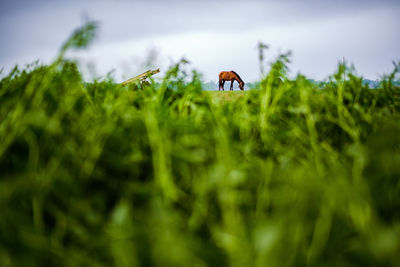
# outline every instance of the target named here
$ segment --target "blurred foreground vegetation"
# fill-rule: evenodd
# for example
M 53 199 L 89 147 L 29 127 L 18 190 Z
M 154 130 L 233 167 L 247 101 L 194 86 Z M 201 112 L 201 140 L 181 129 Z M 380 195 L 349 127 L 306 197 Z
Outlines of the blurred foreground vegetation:
M 72 47 L 82 47 L 91 36 L 89 28 L 75 34 L 63 47 L 58 58 L 50 65 L 34 65 L 22 70 L 16 68 L 0 82 L 0 266 L 400 266 L 400 89 L 394 85 L 399 69 L 384 77 L 376 89 L 370 89 L 346 64 L 340 64 L 337 71 L 322 87 L 299 75 L 293 80 L 286 77 L 288 57 L 282 54 L 272 65 L 270 71 L 254 90 L 242 92 L 204 92 L 198 74 L 183 72 L 183 61 L 170 68 L 161 82 L 151 81 L 150 86 L 133 85 L 123 88 L 110 79 L 87 83 L 83 81 L 75 63 L 65 59 L 64 52 Z

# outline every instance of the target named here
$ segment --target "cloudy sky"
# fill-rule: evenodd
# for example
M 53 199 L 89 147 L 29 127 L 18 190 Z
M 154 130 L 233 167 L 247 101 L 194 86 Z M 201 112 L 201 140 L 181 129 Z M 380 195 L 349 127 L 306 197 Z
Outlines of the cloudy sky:
M 73 30 L 82 24 L 88 18 L 99 22 L 98 37 L 90 48 L 82 52 L 71 54 L 70 57 L 79 58 L 82 68 L 90 69 L 100 76 L 112 71 L 117 81 L 134 76 L 148 67 L 160 67 L 163 71 L 172 63 L 184 57 L 190 60 L 191 66 L 204 74 L 204 80 L 216 80 L 220 70 L 234 70 L 240 74 L 245 81 L 255 81 L 260 76 L 256 46 L 259 41 L 269 44 L 270 48 L 266 53 L 266 63 L 273 60 L 279 52 L 293 51 L 290 68 L 293 75 L 299 72 L 315 79 L 324 79 L 335 71 L 338 61 L 344 58 L 355 65 L 357 72 L 367 78 L 376 79 L 392 70 L 392 60 L 400 60 L 400 1 L 396 0 L 329 0 L 325 1 L 321 0 L 280 0 L 248 1 L 204 0 L 200 1 L 188 0 L 135 0 L 78 0 L 0 0 L 0 69 L 4 67 L 3 74 L 16 64 L 23 66 L 38 59 L 46 63 L 54 59 L 60 47 Z

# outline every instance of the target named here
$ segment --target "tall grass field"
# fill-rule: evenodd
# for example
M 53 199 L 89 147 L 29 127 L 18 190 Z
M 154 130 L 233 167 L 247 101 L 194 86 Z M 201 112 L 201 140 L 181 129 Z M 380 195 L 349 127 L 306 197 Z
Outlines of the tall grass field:
M 34 64 L 23 69 L 15 68 L 0 79 L 0 266 L 294 266 L 400 266 L 400 90 L 398 83 L 400 67 L 396 62 L 393 72 L 381 78 L 378 88 L 371 88 L 345 63 L 340 65 L 325 83 L 311 82 L 301 75 L 288 79 L 288 55 L 280 55 L 272 64 L 268 73 L 251 90 L 228 92 L 203 91 L 199 73 L 182 71 L 184 62 L 180 62 L 170 68 L 161 80 L 149 80 L 150 84 L 121 86 L 109 77 L 88 83 L 84 81 L 76 63 L 66 56 L 68 51 L 88 45 L 94 34 L 95 26 L 89 23 L 74 33 L 62 47 L 57 58 L 48 65 Z

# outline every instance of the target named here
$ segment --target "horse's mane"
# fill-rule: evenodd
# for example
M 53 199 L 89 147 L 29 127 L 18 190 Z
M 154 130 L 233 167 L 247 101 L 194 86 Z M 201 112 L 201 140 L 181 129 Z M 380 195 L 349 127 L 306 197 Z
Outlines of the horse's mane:
M 234 71 L 231 72 L 234 73 L 242 83 L 244 83 L 240 76 Z

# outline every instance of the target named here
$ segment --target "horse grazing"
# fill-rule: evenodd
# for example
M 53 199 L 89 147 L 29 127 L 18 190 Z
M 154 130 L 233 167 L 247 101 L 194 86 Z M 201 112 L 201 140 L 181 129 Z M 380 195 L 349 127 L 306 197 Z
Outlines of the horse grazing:
M 233 90 L 233 82 L 236 80 L 239 84 L 239 86 L 240 90 L 244 90 L 244 83 L 243 81 L 237 73 L 233 71 L 223 71 L 219 73 L 219 91 L 220 91 L 222 87 L 223 92 L 224 90 L 224 85 L 225 81 L 231 81 L 230 90 L 234 91 Z

